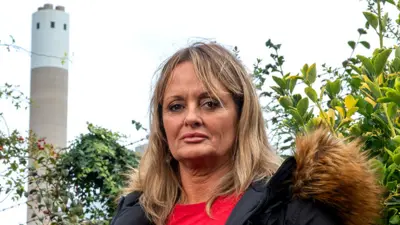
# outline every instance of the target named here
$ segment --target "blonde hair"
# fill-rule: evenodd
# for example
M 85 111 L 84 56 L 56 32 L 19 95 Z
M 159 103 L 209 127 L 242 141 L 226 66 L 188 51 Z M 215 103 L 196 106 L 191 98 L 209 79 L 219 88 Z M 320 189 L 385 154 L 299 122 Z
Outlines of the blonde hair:
M 230 194 L 238 194 L 244 192 L 253 181 L 264 179 L 271 176 L 277 169 L 281 162 L 280 158 L 272 151 L 268 142 L 261 109 L 256 91 L 249 76 L 244 67 L 234 55 L 219 44 L 213 43 L 196 43 L 178 51 L 167 60 L 163 66 L 157 81 L 151 102 L 150 117 L 151 126 L 148 146 L 142 158 L 137 171 L 132 171 L 129 184 L 124 193 L 136 191 L 141 192 L 139 201 L 149 219 L 154 223 L 160 225 L 166 223 L 167 219 L 178 199 L 182 190 L 177 169 L 177 161 L 171 158 L 162 122 L 162 105 L 165 89 L 173 71 L 178 64 L 185 62 L 193 63 L 197 75 L 209 92 L 216 94 L 216 89 L 210 79 L 215 78 L 224 85 L 231 94 L 238 108 L 239 117 L 237 128 L 236 140 L 232 150 L 232 170 L 221 179 L 211 198 L 207 203 L 207 211 L 208 213 L 212 203 L 218 196 Z

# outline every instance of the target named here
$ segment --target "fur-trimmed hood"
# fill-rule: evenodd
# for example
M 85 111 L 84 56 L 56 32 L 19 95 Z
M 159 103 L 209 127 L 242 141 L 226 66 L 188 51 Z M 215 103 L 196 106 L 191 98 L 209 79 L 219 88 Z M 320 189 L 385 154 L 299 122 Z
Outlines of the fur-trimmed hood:
M 379 217 L 382 207 L 381 198 L 383 190 L 378 183 L 377 176 L 371 168 L 371 162 L 368 158 L 365 152 L 361 152 L 361 146 L 359 141 L 349 142 L 333 137 L 328 130 L 320 128 L 310 134 L 298 137 L 296 141 L 296 150 L 295 154 L 296 164 L 296 168 L 293 177 L 293 197 L 300 199 L 313 199 L 323 203 L 333 208 L 341 218 L 345 225 L 361 225 L 374 224 Z

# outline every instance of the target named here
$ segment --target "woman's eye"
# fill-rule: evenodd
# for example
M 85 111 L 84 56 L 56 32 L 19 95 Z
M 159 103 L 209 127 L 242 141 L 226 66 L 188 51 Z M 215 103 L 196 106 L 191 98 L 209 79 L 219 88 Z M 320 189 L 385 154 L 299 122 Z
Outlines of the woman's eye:
M 168 108 L 170 111 L 175 112 L 180 110 L 184 107 L 180 104 L 172 104 L 174 105 L 170 105 Z
M 218 101 L 212 100 L 208 100 L 210 101 L 205 101 L 207 102 L 203 103 L 203 106 L 207 108 L 208 109 L 214 109 L 220 106 L 220 103 Z

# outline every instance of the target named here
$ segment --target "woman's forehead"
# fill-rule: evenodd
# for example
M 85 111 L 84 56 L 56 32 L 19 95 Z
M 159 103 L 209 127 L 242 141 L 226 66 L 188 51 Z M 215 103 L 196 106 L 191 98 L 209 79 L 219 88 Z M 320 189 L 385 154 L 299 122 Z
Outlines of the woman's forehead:
M 196 69 L 194 65 L 190 62 L 185 62 L 177 65 L 170 73 L 171 74 L 166 74 L 166 79 L 164 80 L 165 84 L 165 89 L 185 87 L 189 87 L 198 89 L 204 91 L 209 91 L 214 92 L 212 91 L 219 90 L 226 91 L 226 87 L 213 75 L 211 71 L 204 72 L 200 73 L 198 69 Z
M 163 97 L 164 101 L 173 98 L 179 98 L 194 97 L 198 98 L 213 97 L 222 98 L 226 96 L 230 96 L 230 92 L 223 88 L 225 87 L 214 90 L 210 90 L 204 87 L 204 85 L 198 86 L 194 88 L 193 87 L 181 86 L 176 86 L 172 84 L 165 90 Z

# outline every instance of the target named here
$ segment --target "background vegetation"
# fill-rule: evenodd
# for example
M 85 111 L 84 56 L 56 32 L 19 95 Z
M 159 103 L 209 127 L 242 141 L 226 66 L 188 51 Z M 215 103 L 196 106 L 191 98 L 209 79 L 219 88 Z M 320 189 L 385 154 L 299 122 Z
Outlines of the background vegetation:
M 317 72 L 317 64 L 305 64 L 299 73 L 290 73 L 283 70 L 284 57 L 279 54 L 281 44 L 273 44 L 270 39 L 266 43 L 266 47 L 272 51 L 271 55 L 272 63 L 261 65 L 263 61 L 259 58 L 254 66 L 254 81 L 260 92 L 260 97 L 269 99 L 264 109 L 269 118 L 268 122 L 270 129 L 271 139 L 277 149 L 283 154 L 288 154 L 288 150 L 294 150 L 294 139 L 296 134 L 309 132 L 314 127 L 322 123 L 328 126 L 333 135 L 350 139 L 361 138 L 364 144 L 363 150 L 368 151 L 369 155 L 375 159 L 374 165 L 380 176 L 380 184 L 385 186 L 387 190 L 383 204 L 385 208 L 380 224 L 400 224 L 399 210 L 400 206 L 399 186 L 400 181 L 400 48 L 395 44 L 384 43 L 398 43 L 399 39 L 400 9 L 400 1 L 389 1 L 367 0 L 367 11 L 363 12 L 366 21 L 364 27 L 357 29 L 358 37 L 357 41 L 351 40 L 347 43 L 350 48 L 351 56 L 342 62 L 342 67 L 334 68 L 324 65 L 319 66 L 323 72 Z M 363 39 L 368 31 L 376 35 L 376 41 L 379 47 L 375 49 L 370 49 L 371 44 Z M 370 55 L 355 54 L 359 48 L 365 48 L 370 50 Z M 393 20 L 385 10 L 396 11 L 396 16 Z

